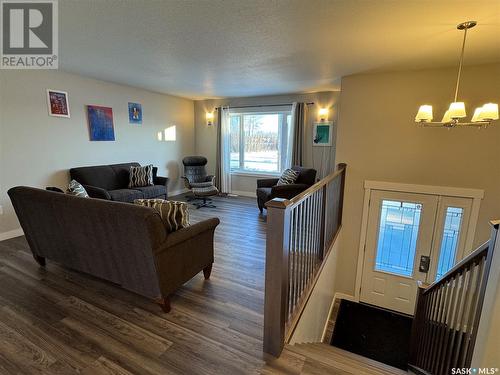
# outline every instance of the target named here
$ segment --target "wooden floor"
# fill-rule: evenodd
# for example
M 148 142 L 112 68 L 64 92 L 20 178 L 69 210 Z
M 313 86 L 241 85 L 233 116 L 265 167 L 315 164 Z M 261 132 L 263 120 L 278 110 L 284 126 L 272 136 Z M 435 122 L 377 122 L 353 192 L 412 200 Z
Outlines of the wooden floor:
M 315 374 L 332 372 L 318 372 L 324 365 L 287 349 L 281 359 L 277 361 L 263 355 L 262 345 L 264 286 L 265 222 L 252 198 L 216 198 L 217 208 L 190 209 L 191 221 L 195 222 L 215 216 L 222 220 L 215 237 L 215 262 L 211 279 L 205 282 L 201 273 L 176 292 L 172 299 L 172 310 L 168 315 L 152 302 L 109 283 L 62 267 L 49 261 L 45 269 L 38 266 L 32 258 L 23 236 L 0 243 L 0 374 L 238 374 L 271 373 Z M 334 373 L 359 374 L 355 367 L 351 372 L 345 364 Z
M 318 375 L 322 374 L 355 375 L 408 375 L 408 373 L 401 370 L 343 350 L 323 343 L 308 343 L 304 344 L 287 345 L 279 359 L 269 360 L 263 369 L 261 373 L 267 375 L 283 374 L 296 375 Z

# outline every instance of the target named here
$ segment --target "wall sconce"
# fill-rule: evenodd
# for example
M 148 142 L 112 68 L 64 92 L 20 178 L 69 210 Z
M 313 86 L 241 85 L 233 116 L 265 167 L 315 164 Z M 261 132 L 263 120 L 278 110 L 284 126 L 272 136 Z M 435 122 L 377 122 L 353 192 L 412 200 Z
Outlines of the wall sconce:
M 213 125 L 214 113 L 212 112 L 206 112 L 206 116 L 207 126 L 211 126 Z
M 324 107 L 325 108 L 320 108 L 318 111 L 318 115 L 320 119 L 321 122 L 323 122 L 327 120 L 328 118 L 328 112 L 329 112 L 328 108 Z

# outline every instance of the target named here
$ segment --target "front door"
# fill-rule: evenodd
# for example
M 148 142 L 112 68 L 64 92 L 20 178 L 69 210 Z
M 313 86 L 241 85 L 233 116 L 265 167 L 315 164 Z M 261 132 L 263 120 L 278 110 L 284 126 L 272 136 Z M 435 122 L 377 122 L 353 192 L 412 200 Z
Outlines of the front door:
M 365 302 L 408 314 L 413 313 L 417 289 L 415 280 L 426 278 L 426 273 L 419 269 L 419 262 L 422 257 L 430 257 L 438 200 L 438 196 L 382 191 L 373 191 L 371 195 L 368 222 L 364 266 L 362 279 L 360 299 Z
M 434 195 L 406 193 L 387 191 L 372 191 L 370 201 L 360 297 L 360 301 L 408 314 L 413 314 L 417 290 L 417 280 L 429 283 L 433 282 L 449 270 L 463 255 L 465 237 L 463 233 L 468 226 L 471 204 L 471 200 L 466 198 L 453 198 Z

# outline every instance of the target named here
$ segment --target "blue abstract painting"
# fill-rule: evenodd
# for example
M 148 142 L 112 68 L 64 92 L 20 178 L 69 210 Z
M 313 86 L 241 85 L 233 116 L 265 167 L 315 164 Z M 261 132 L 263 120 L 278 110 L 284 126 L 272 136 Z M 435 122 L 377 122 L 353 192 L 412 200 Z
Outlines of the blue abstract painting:
M 115 140 L 112 108 L 91 105 L 87 105 L 87 111 L 88 123 L 89 127 L 90 141 L 113 141 Z
M 129 117 L 129 123 L 138 125 L 142 124 L 142 105 L 138 103 L 130 103 L 129 101 L 128 105 Z

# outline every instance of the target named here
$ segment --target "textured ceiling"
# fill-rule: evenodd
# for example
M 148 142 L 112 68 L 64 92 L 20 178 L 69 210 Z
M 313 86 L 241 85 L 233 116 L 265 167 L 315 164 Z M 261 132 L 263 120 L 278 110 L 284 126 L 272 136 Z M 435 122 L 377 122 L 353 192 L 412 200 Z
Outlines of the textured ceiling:
M 500 0 L 478 1 L 443 0 L 363 0 L 175 0 L 59 0 L 60 33 L 60 69 L 96 78 L 191 98 L 203 98 L 262 95 L 339 89 L 340 77 L 355 73 L 448 66 L 457 64 L 462 35 L 455 27 L 457 23 L 471 19 L 478 21 L 478 25 L 469 32 L 465 64 L 478 64 L 500 61 Z

